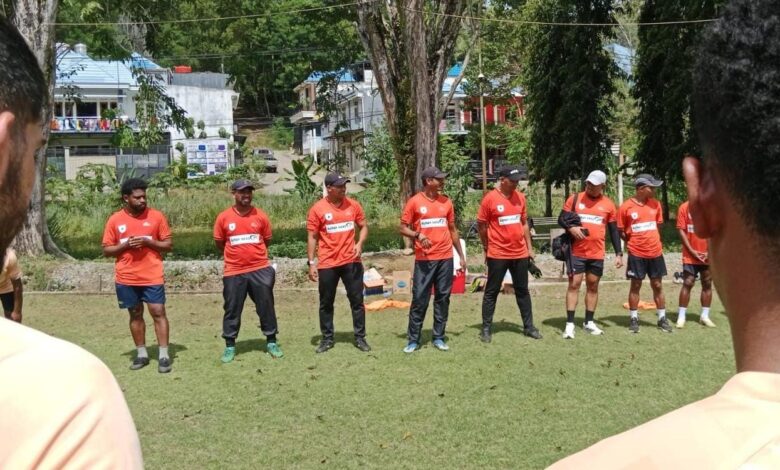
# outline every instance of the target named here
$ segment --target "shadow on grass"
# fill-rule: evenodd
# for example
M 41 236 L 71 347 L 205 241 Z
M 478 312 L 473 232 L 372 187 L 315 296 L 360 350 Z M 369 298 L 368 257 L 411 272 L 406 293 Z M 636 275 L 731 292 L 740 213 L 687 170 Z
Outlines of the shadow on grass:
M 432 333 L 432 329 L 422 329 L 420 335 L 420 339 L 419 343 L 422 344 L 430 342 L 433 340 Z M 445 332 L 445 337 L 444 335 L 445 342 L 449 340 L 451 336 L 452 337 L 456 337 L 461 336 L 462 332 Z M 401 339 L 408 340 L 408 334 L 405 330 L 403 333 L 397 333 L 396 336 Z
M 614 315 L 600 318 L 604 322 L 608 321 L 612 323 L 616 326 L 628 328 L 630 320 L 630 316 L 627 312 L 625 315 Z M 643 319 L 640 314 L 639 324 L 640 326 L 657 327 L 655 320 L 657 318 L 655 312 L 645 312 L 645 318 L 648 313 L 652 315 L 654 320 L 653 322 L 649 322 Z
M 184 345 L 173 343 L 169 343 L 169 355 L 172 361 L 176 358 L 179 352 L 188 350 L 188 348 Z M 159 349 L 158 345 L 152 345 L 147 347 L 148 354 L 151 359 L 155 359 L 159 357 Z M 137 350 L 138 349 L 134 348 L 121 354 L 123 356 L 135 358 Z
M 550 318 L 546 319 L 542 322 L 544 325 L 552 327 L 561 331 L 563 331 L 565 327 L 566 321 L 566 317 L 559 317 L 557 318 Z M 594 321 L 601 329 L 606 330 L 616 325 L 608 324 L 603 321 L 606 318 L 595 318 Z M 579 328 L 584 321 L 584 317 L 580 316 L 581 317 L 575 317 L 575 323 Z M 626 321 L 626 327 L 628 326 L 627 319 Z
M 502 321 L 495 322 L 491 325 L 491 329 L 492 335 L 496 335 L 498 333 L 513 333 L 521 335 L 524 335 L 524 329 L 520 322 L 518 323 L 508 322 L 501 320 Z M 469 325 L 469 328 L 475 329 L 479 332 L 482 328 L 482 323 L 477 324 Z
M 351 344 L 355 342 L 355 337 L 353 332 L 334 332 L 334 343 L 349 343 Z M 314 346 L 318 346 L 322 338 L 322 335 L 316 335 L 311 337 L 310 344 Z
M 238 341 L 236 343 L 236 354 L 241 354 L 246 353 L 252 351 L 257 351 L 266 352 L 266 339 L 255 338 Z

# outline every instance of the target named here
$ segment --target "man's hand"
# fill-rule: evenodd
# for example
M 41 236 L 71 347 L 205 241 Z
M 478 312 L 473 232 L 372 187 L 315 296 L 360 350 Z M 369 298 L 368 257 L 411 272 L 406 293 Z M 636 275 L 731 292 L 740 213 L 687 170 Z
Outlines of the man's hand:
M 137 237 L 133 236 L 128 238 L 128 245 L 132 248 L 140 248 L 147 245 L 147 239 L 143 237 Z
M 533 249 L 530 245 L 528 248 L 529 258 L 531 258 L 531 259 L 535 258 L 535 254 Z
M 432 244 L 429 238 L 422 234 L 418 235 L 418 239 L 424 249 L 430 249 L 432 245 Z
M 355 258 L 360 258 L 362 254 L 362 243 L 358 242 L 356 242 L 354 249 L 354 254 Z
M 21 323 L 22 321 L 22 314 L 20 311 L 14 310 L 11 313 L 11 319 L 16 322 Z
M 703 263 L 707 263 L 708 258 L 708 254 L 707 253 L 699 252 L 694 251 L 693 254 L 699 261 Z
M 459 266 L 457 270 L 457 274 L 461 274 L 465 273 L 467 264 L 465 257 L 461 257 L 459 262 Z
M 318 281 L 318 272 L 315 265 L 310 265 L 309 268 L 308 272 L 308 276 L 311 281 L 316 282 Z
M 568 229 L 569 234 L 576 240 L 582 240 L 586 238 L 585 234 L 582 231 L 582 227 L 577 226 L 573 226 Z
M 619 268 L 618 269 L 623 267 L 623 256 L 621 255 L 616 255 L 615 262 L 615 268 Z

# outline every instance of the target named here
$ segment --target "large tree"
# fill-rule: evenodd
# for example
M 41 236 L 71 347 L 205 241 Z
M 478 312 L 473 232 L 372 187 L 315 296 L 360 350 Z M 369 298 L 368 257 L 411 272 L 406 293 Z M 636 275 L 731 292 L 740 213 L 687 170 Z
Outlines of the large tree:
M 41 113 L 43 120 L 43 134 L 48 139 L 49 123 L 52 108 L 49 104 L 53 98 L 55 66 L 54 27 L 58 5 L 58 0 L 17 0 L 14 5 L 12 20 L 32 50 L 48 81 L 49 99 Z M 36 255 L 46 252 L 58 255 L 65 256 L 58 248 L 49 234 L 45 216 L 45 171 L 46 159 L 45 148 L 41 148 L 36 154 L 35 163 L 36 178 L 31 197 L 28 217 L 21 232 L 16 236 L 14 243 L 15 248 L 22 253 Z
M 524 81 L 527 91 L 527 118 L 530 129 L 532 168 L 535 180 L 543 181 L 547 187 L 546 215 L 552 215 L 550 186 L 566 184 L 571 180 L 582 179 L 590 170 L 604 167 L 604 161 L 609 155 L 610 136 L 609 128 L 615 77 L 620 73 L 603 45 L 613 38 L 613 28 L 609 26 L 565 26 L 560 23 L 614 24 L 612 0 L 532 0 L 524 7 L 527 19 L 538 22 L 555 23 L 560 25 L 539 25 L 525 30 L 527 63 L 524 69 Z
M 436 162 L 438 125 L 450 97 L 442 97 L 442 86 L 452 63 L 455 49 L 463 21 L 461 17 L 467 6 L 467 0 L 362 0 L 358 6 L 358 32 L 370 59 L 384 106 L 386 122 L 399 172 L 402 200 L 406 200 L 420 185 L 422 171 Z
M 637 123 L 640 138 L 636 159 L 640 168 L 652 172 L 670 182 L 680 179 L 680 163 L 684 154 L 698 152 L 691 121 L 692 66 L 695 61 L 695 47 L 704 25 L 700 23 L 689 24 L 640 26 L 638 33 L 639 41 L 637 52 L 638 59 L 635 74 L 636 82 L 634 92 L 639 108 Z M 722 2 L 718 0 L 681 0 L 672 2 L 659 0 L 646 0 L 639 15 L 640 23 L 704 19 L 716 17 L 716 6 Z M 669 219 L 668 184 L 663 186 L 664 218 Z

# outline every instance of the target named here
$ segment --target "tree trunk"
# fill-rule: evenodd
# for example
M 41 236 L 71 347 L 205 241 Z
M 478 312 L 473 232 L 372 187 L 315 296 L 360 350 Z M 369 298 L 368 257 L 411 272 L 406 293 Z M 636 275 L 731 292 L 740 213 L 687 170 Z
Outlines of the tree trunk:
M 669 183 L 668 172 L 664 178 L 664 183 L 661 187 L 662 197 L 662 202 L 663 220 L 667 222 L 669 221 L 669 217 L 670 213 L 669 208 L 668 181 Z
M 552 182 L 545 182 L 545 217 L 552 217 Z
M 55 74 L 54 26 L 58 5 L 58 0 L 16 0 L 13 22 L 32 50 L 48 82 L 49 99 L 41 113 L 43 122 L 43 136 L 48 140 L 54 88 L 56 79 Z M 45 214 L 45 186 L 46 146 L 37 151 L 35 166 L 36 175 L 26 222 L 14 242 L 14 247 L 20 254 L 36 256 L 45 253 L 49 253 L 59 257 L 69 257 L 61 251 L 52 240 L 48 230 Z

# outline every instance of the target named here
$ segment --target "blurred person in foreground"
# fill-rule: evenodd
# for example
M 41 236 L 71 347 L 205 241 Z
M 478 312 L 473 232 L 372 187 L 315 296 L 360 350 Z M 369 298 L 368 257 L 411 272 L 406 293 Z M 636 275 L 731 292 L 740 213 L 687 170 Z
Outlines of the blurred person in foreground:
M 119 386 L 107 367 L 94 356 L 79 347 L 0 317 L 0 446 L 0 468 L 89 468 L 134 469 L 143 467 L 140 445 L 133 421 Z M 16 29 L 4 18 L 0 17 L 0 228 L 0 252 L 5 258 L 5 251 L 25 221 L 35 174 L 34 154 L 44 144 L 42 112 L 47 104 L 48 91 L 44 77 L 34 56 Z

